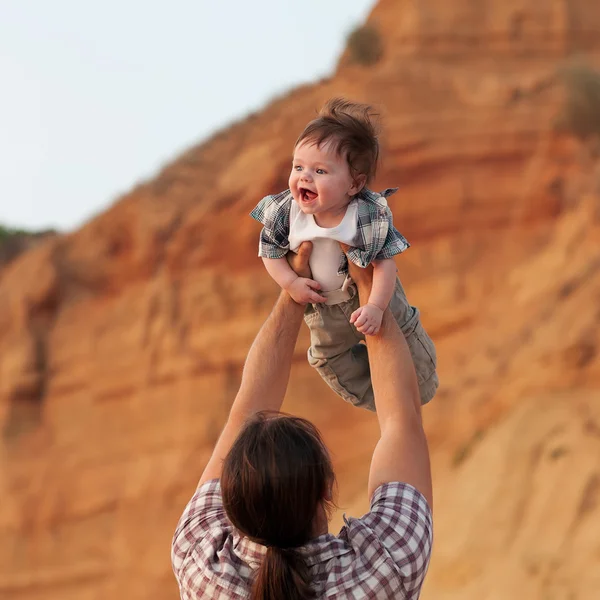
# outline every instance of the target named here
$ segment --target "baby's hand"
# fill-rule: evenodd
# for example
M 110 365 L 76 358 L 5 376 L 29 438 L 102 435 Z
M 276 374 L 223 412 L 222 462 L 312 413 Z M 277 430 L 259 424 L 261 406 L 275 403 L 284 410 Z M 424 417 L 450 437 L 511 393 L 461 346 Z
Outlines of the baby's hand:
M 383 310 L 376 305 L 368 303 L 353 312 L 350 318 L 350 323 L 354 324 L 357 330 L 365 335 L 374 335 L 378 333 L 381 325 L 383 314 Z
M 299 304 L 316 303 L 325 302 L 326 298 L 317 293 L 321 286 L 319 283 L 309 278 L 297 277 L 286 289 L 286 290 L 295 302 Z

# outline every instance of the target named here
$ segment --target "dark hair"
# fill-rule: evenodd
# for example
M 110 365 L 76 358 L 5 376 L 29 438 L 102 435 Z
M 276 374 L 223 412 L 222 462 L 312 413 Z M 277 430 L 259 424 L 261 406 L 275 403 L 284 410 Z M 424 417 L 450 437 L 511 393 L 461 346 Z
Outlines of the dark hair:
M 296 141 L 295 147 L 304 142 L 312 142 L 319 147 L 326 142 L 332 142 L 338 155 L 346 157 L 351 173 L 354 178 L 360 175 L 366 175 L 366 184 L 372 180 L 376 173 L 379 151 L 378 133 L 374 121 L 378 116 L 370 105 L 351 102 L 341 98 L 333 98 L 328 101 L 321 110 L 318 117 L 309 123 Z
M 268 547 L 253 584 L 250 600 L 304 600 L 315 596 L 309 577 L 309 570 L 297 547 L 307 543 L 314 535 L 315 518 L 320 504 L 328 511 L 331 507 L 330 491 L 335 479 L 330 457 L 315 426 L 305 419 L 275 413 L 261 412 L 248 421 L 234 443 L 224 461 L 221 479 L 221 486 L 224 508 L 233 525 L 245 536 Z

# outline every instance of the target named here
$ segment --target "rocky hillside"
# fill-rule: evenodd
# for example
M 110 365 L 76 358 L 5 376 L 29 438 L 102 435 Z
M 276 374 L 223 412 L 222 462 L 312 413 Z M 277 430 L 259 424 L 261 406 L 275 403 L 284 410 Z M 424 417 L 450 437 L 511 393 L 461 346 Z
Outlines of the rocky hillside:
M 403 192 L 390 199 L 397 225 L 414 246 L 398 259 L 400 274 L 438 348 L 442 389 L 424 413 L 434 455 L 437 544 L 423 599 L 594 598 L 600 586 L 600 473 L 597 460 L 600 448 L 600 311 L 600 170 L 591 148 L 551 131 L 563 103 L 556 70 L 571 54 L 586 52 L 592 64 L 600 59 L 600 8 L 583 0 L 379 1 L 368 22 L 381 35 L 383 54 L 376 64 L 364 68 L 348 50 L 331 79 L 299 89 L 186 153 L 73 234 L 56 237 L 23 254 L 0 272 L 0 494 L 0 597 L 34 600 L 117 598 L 166 600 L 178 597 L 169 562 L 169 543 L 177 518 L 193 489 L 235 394 L 245 353 L 277 292 L 256 256 L 258 227 L 247 214 L 263 194 L 285 188 L 293 140 L 318 106 L 334 94 L 381 105 L 385 124 L 384 160 L 375 189 L 400 184 Z M 374 418 L 339 402 L 304 362 L 307 334 L 303 331 L 285 408 L 314 420 L 335 454 L 342 510 L 356 515 L 366 508 L 366 476 L 377 429 Z

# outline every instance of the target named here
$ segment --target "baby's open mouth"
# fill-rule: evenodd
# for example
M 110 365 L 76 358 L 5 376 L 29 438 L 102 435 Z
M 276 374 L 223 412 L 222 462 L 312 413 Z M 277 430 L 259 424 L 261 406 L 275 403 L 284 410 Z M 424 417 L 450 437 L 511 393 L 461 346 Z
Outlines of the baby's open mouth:
M 299 188 L 300 196 L 301 200 L 305 202 L 310 202 L 314 200 L 317 196 L 318 195 L 314 192 L 306 188 Z

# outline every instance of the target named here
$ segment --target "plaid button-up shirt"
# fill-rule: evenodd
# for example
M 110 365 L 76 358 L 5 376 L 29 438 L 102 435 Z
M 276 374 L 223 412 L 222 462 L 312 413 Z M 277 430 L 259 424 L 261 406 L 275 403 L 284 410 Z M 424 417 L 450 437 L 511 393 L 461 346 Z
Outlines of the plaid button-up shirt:
M 347 258 L 357 265 L 364 268 L 374 260 L 387 259 L 406 250 L 410 245 L 404 236 L 394 227 L 392 213 L 387 203 L 386 198 L 397 191 L 397 188 L 389 188 L 378 194 L 365 188 L 355 197 L 358 203 L 357 220 L 357 228 L 361 242 L 360 246 L 350 248 Z M 266 258 L 283 258 L 289 250 L 290 211 L 293 198 L 290 189 L 275 195 L 270 195 L 263 198 L 250 214 L 255 219 L 263 224 L 259 244 L 259 256 Z M 346 256 L 340 251 L 341 258 L 338 273 L 345 276 L 348 272 Z
M 373 495 L 370 511 L 360 519 L 345 519 L 345 524 L 337 537 L 331 534 L 321 535 L 299 549 L 311 571 L 313 586 L 318 598 L 339 599 L 358 598 L 417 600 L 430 560 L 432 545 L 432 516 L 425 498 L 413 487 L 407 484 L 395 482 L 381 485 Z M 198 600 L 202 598 L 217 600 L 248 598 L 255 570 L 259 567 L 266 548 L 240 535 L 230 523 L 223 506 L 219 480 L 210 480 L 198 489 L 183 512 L 174 535 L 172 547 L 172 566 L 179 585 L 182 600 Z

